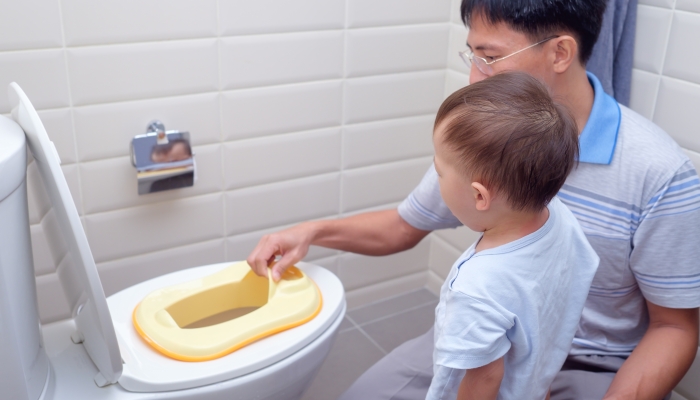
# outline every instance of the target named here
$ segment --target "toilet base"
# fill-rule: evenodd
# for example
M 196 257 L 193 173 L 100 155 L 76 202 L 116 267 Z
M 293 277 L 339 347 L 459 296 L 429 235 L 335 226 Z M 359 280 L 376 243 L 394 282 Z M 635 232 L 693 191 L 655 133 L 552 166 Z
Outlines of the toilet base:
M 97 387 L 93 380 L 98 371 L 90 359 L 82 345 L 75 345 L 70 340 L 70 333 L 75 330 L 75 325 L 70 321 L 47 325 L 43 330 L 46 348 L 52 367 L 51 378 L 41 399 L 46 400 L 163 400 L 167 399 L 188 400 L 228 400 L 232 399 L 279 400 L 298 400 L 309 386 L 329 352 L 345 313 L 345 303 L 342 312 L 325 332 L 310 344 L 286 358 L 261 370 L 230 380 L 191 389 L 153 393 L 142 393 L 128 392 L 117 384 L 101 388 Z

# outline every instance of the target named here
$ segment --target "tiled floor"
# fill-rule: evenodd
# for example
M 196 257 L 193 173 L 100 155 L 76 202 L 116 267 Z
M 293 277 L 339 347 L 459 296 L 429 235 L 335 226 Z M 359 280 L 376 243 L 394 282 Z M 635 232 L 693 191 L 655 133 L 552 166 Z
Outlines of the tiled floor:
M 434 310 L 438 300 L 437 296 L 425 289 L 415 291 L 348 311 L 329 355 L 302 400 L 335 400 L 342 393 L 367 369 L 386 354 L 405 341 L 425 333 L 434 323 Z

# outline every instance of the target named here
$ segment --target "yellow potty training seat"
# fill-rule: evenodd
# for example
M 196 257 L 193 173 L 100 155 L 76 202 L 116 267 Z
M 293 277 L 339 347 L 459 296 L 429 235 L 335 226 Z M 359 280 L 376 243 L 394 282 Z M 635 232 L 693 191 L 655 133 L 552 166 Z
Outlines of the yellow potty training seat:
M 290 267 L 282 276 L 280 282 L 274 282 L 269 273 L 267 278 L 256 275 L 246 262 L 239 262 L 211 275 L 195 280 L 157 290 L 146 296 L 135 308 L 133 314 L 133 323 L 136 330 L 143 339 L 154 348 L 165 355 L 181 361 L 205 361 L 222 357 L 257 340 L 308 322 L 320 312 L 322 305 L 321 294 L 314 282 L 296 267 Z

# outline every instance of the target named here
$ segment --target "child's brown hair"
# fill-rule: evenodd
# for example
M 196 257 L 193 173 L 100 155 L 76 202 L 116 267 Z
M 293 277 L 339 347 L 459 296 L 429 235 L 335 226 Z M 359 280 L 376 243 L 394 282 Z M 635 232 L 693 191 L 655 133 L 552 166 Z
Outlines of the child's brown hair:
M 470 179 L 475 180 L 503 195 L 513 209 L 525 211 L 540 211 L 559 191 L 578 159 L 578 129 L 569 111 L 552 100 L 545 86 L 532 76 L 521 72 L 508 72 L 499 74 L 456 91 L 443 102 L 437 114 L 435 128 L 444 123 L 442 140 L 453 153 L 457 167 Z

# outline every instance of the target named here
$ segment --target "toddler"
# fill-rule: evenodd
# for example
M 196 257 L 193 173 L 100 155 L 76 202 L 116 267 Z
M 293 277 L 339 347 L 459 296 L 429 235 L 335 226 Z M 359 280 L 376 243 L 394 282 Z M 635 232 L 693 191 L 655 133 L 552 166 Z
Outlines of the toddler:
M 548 396 L 549 387 L 568 354 L 599 259 L 589 244 L 574 216 L 555 196 L 575 164 L 578 153 L 578 130 L 568 111 L 551 99 L 546 88 L 534 78 L 524 73 L 502 73 L 459 90 L 446 99 L 437 113 L 433 138 L 435 153 L 434 167 L 438 175 L 441 195 L 451 212 L 465 225 L 483 234 L 454 264 L 441 290 L 435 325 L 434 375 L 427 399 L 494 399 L 543 400 Z

